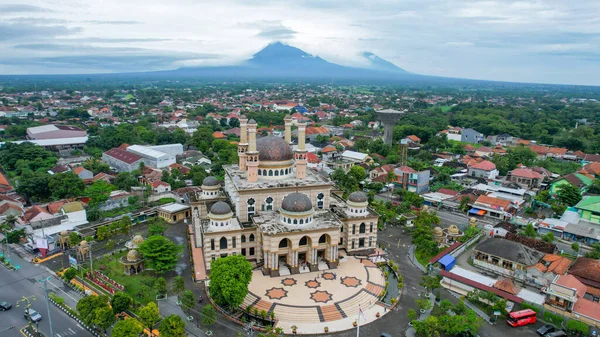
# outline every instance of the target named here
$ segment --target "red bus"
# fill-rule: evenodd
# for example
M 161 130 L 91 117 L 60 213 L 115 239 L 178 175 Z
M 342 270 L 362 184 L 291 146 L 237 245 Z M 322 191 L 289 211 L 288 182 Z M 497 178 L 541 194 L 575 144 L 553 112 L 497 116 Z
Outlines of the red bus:
M 515 327 L 521 326 L 529 324 L 534 324 L 536 321 L 536 312 L 530 309 L 520 310 L 521 311 L 512 312 L 508 315 L 507 322 L 510 326 Z

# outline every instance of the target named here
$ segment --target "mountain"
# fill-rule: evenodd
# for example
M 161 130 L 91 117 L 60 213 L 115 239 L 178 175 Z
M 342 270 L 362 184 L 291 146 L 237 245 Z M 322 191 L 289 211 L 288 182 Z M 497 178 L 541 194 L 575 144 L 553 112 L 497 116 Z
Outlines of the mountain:
M 149 74 L 157 76 L 183 77 L 187 78 L 192 77 L 212 79 L 246 79 L 250 78 L 257 79 L 342 80 L 379 80 L 392 81 L 401 77 L 405 79 L 411 77 L 418 76 L 407 72 L 391 63 L 380 58 L 373 54 L 364 54 L 370 62 L 369 68 L 360 68 L 344 66 L 329 62 L 315 55 L 310 54 L 298 48 L 275 41 L 256 53 L 249 59 L 239 65 L 215 67 L 186 67 L 173 70 L 139 74 L 141 78 Z
M 365 52 L 360 55 L 364 58 L 369 62 L 369 68 L 378 70 L 382 71 L 399 72 L 404 73 L 408 73 L 407 71 L 386 60 L 381 58 L 374 54 L 370 52 Z

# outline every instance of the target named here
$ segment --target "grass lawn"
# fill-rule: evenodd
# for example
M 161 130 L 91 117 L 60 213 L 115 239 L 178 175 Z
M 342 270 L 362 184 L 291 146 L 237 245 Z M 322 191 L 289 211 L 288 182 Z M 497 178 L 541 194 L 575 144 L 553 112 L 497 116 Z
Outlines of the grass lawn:
M 429 262 L 429 260 L 435 255 L 430 255 L 424 254 L 420 252 L 418 251 L 419 250 L 415 251 L 415 257 L 419 263 L 425 267 L 426 267 Z
M 131 296 L 136 304 L 144 305 L 151 301 L 155 300 L 157 294 L 153 288 L 155 279 L 153 271 L 146 271 L 138 275 L 133 275 L 129 276 L 124 273 L 124 267 L 119 261 L 121 257 L 127 254 L 127 251 L 112 256 L 106 256 L 94 262 L 94 266 L 104 274 L 119 283 L 125 287 L 125 292 Z M 101 269 L 103 265 L 105 268 Z

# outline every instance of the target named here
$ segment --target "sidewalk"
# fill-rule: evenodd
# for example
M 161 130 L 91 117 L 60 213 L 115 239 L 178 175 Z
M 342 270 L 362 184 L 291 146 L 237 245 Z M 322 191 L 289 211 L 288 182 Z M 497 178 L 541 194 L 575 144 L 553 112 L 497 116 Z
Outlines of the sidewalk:
M 200 324 L 197 317 L 191 321 L 188 320 L 188 316 L 184 313 L 182 309 L 177 303 L 177 296 L 170 296 L 165 300 L 158 301 L 159 310 L 162 317 L 166 317 L 173 314 L 180 316 L 185 323 L 186 321 L 186 327 L 185 329 L 189 336 L 193 336 L 202 337 L 207 336 L 202 329 L 197 327 L 196 324 Z
M 424 273 L 427 274 L 427 271 L 425 267 L 423 266 L 416 260 L 415 255 L 416 246 L 415 245 L 411 245 L 411 246 L 409 249 L 409 257 L 412 263 Z
M 435 296 L 432 292 L 428 294 L 429 300 L 430 300 L 432 305 L 431 308 L 423 313 L 422 312 L 418 318 L 419 321 L 422 321 L 426 319 L 430 316 L 432 311 L 435 304 Z M 406 337 L 414 337 L 416 336 L 416 332 L 414 328 L 415 327 L 409 326 L 406 331 L 405 334 Z
M 474 311 L 474 312 L 488 323 L 491 323 L 491 319 L 490 316 L 489 316 L 476 306 L 470 302 L 465 298 L 463 301 L 465 305 Z M 456 293 L 452 291 L 448 291 L 450 294 L 458 299 L 460 299 L 461 295 Z

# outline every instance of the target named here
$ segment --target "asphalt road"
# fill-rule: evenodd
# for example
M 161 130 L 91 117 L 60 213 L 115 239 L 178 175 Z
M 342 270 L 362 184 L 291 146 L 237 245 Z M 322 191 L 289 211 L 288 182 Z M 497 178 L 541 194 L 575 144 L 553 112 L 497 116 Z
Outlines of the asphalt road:
M 77 299 L 76 294 L 65 289 L 61 282 L 55 278 L 44 268 L 35 264 L 31 264 L 15 255 L 11 255 L 13 262 L 21 266 L 20 270 L 12 271 L 0 266 L 0 301 L 6 301 L 13 304 L 11 310 L 4 312 L 0 312 L 0 331 L 15 325 L 15 328 L 0 333 L 1 337 L 23 337 L 19 330 L 27 325 L 27 320 L 22 316 L 26 304 L 22 303 L 17 308 L 17 301 L 21 300 L 23 296 L 35 296 L 37 300 L 31 301 L 31 308 L 41 313 L 42 319 L 39 323 L 39 329 L 45 336 L 50 337 L 50 331 L 47 306 L 44 295 L 43 286 L 38 280 L 49 277 L 51 278 L 48 284 L 48 289 L 52 289 L 59 296 L 65 298 L 65 302 L 73 306 Z M 50 303 L 50 312 L 56 337 L 78 336 L 87 337 L 93 337 L 91 333 L 55 306 Z

